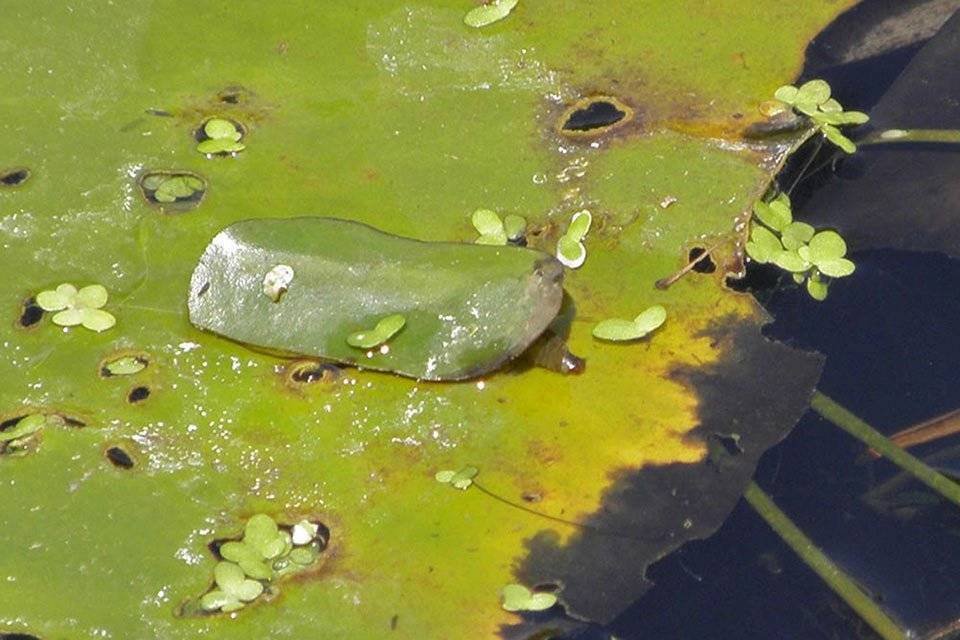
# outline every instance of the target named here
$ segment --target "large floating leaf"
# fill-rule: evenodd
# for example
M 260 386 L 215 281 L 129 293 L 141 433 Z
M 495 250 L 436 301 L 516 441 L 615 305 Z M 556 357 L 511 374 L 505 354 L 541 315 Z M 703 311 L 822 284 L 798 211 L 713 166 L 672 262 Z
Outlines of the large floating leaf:
M 253 220 L 237 223 L 215 236 L 192 275 L 189 301 L 191 321 L 196 325 L 251 345 L 324 358 L 428 380 L 460 379 L 487 373 L 527 348 L 555 317 L 561 305 L 563 268 L 557 260 L 543 253 L 517 247 L 499 247 L 454 243 L 426 243 L 384 234 L 367 226 L 348 221 L 323 218 L 300 218 L 285 220 Z M 406 320 L 401 334 L 390 342 L 390 349 L 367 351 L 350 345 L 348 337 L 359 329 L 372 328 L 383 318 L 399 313 Z M 265 277 L 280 265 L 289 275 L 288 290 L 273 297 L 264 291 Z
M 503 586 L 556 583 L 568 612 L 603 621 L 644 592 L 644 567 L 691 537 L 708 536 L 734 505 L 760 454 L 786 432 L 803 409 L 820 361 L 762 339 L 756 303 L 721 287 L 723 268 L 738 265 L 731 241 L 780 160 L 783 147 L 739 143 L 736 136 L 775 88 L 793 80 L 806 43 L 845 3 L 709 0 L 693 10 L 681 3 L 520 2 L 508 18 L 477 30 L 463 24 L 468 0 L 213 6 L 176 0 L 111 4 L 83 1 L 19 8 L 0 23 L 4 67 L 0 159 L 30 171 L 25 183 L 0 188 L 1 298 L 9 320 L 0 339 L 0 409 L 5 416 L 61 414 L 38 431 L 37 449 L 1 460 L 0 628 L 51 637 L 263 638 L 267 637 L 482 638 L 531 630 L 499 603 Z M 554 328 L 587 363 L 582 374 L 565 376 L 519 362 L 476 383 L 426 383 L 368 370 L 335 371 L 266 354 L 192 327 L 185 302 L 194 265 L 214 234 L 241 219 L 317 215 L 345 218 L 415 240 L 474 242 L 471 212 L 483 208 L 527 218 L 527 244 L 551 254 L 575 211 L 592 211 L 586 263 L 564 279 L 568 298 Z M 216 560 L 209 543 L 239 536 L 248 517 L 261 511 L 288 525 L 308 518 L 329 528 L 329 543 L 313 567 L 247 605 L 235 616 L 176 616 L 211 588 Z M 62 282 L 105 285 L 117 325 L 102 333 L 57 327 L 21 304 Z M 178 213 L 146 202 L 137 179 L 151 170 L 202 176 L 206 189 L 198 206 Z M 668 322 L 638 343 L 595 341 L 590 329 L 605 318 L 628 318 L 654 304 L 668 309 Z M 617 98 L 623 121 L 563 133 L 563 117 L 594 92 Z M 213 116 L 242 126 L 243 153 L 209 157 L 196 152 L 200 127 Z M 664 291 L 653 284 L 683 266 L 692 248 L 714 245 L 715 276 L 691 273 Z M 462 492 L 434 479 L 438 472 L 473 467 L 479 471 Z M 103 375 L 106 363 L 134 356 L 145 368 L 130 375 Z

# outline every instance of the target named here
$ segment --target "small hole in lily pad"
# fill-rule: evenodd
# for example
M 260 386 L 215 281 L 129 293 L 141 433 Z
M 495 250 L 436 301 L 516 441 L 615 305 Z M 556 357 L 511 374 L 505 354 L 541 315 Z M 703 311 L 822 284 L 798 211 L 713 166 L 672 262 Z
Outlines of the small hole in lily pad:
M 152 171 L 143 174 L 138 182 L 141 192 L 146 201 L 152 205 L 159 207 L 162 213 L 180 213 L 192 210 L 199 206 L 207 191 L 207 183 L 202 177 L 192 172 L 178 171 Z
M 596 133 L 610 128 L 632 117 L 633 110 L 614 97 L 599 96 L 579 101 L 566 111 L 562 119 L 562 131 L 570 134 Z
M 339 367 L 329 363 L 325 363 L 309 360 L 295 362 L 288 366 L 286 374 L 288 381 L 295 385 L 305 385 L 320 382 L 328 384 L 335 382 L 339 377 L 341 372 Z
M 693 266 L 693 270 L 699 273 L 712 273 L 716 271 L 716 266 L 709 255 L 702 257 L 706 252 L 704 248 L 700 247 L 696 247 L 691 249 L 688 256 L 689 261 L 692 262 L 698 260 Z
M 7 187 L 18 187 L 27 181 L 31 175 L 29 169 L 22 167 L 16 167 L 14 168 L 0 170 L 0 185 Z
M 240 86 L 228 86 L 217 94 L 217 98 L 221 103 L 230 104 L 239 104 L 247 101 L 252 97 L 253 93 L 244 87 Z
M 711 437 L 720 444 L 728 455 L 735 456 L 744 452 L 739 434 L 714 433 Z
M 44 310 L 37 304 L 35 297 L 30 297 L 24 301 L 18 321 L 19 325 L 24 328 L 28 328 L 37 324 L 42 318 L 44 314 Z
M 134 375 L 142 371 L 148 367 L 150 363 L 149 357 L 145 353 L 133 352 L 115 352 L 101 361 L 98 369 L 100 377 L 107 378 L 122 376 Z
M 40 640 L 40 638 L 36 636 L 30 634 L 20 633 L 0 633 L 0 640 Z
M 116 467 L 124 469 L 131 469 L 134 465 L 134 461 L 130 455 L 123 449 L 117 446 L 111 446 L 105 452 L 106 458 Z
M 128 395 L 128 401 L 135 404 L 144 401 L 150 396 L 151 392 L 149 388 L 145 386 L 137 386 L 130 391 Z

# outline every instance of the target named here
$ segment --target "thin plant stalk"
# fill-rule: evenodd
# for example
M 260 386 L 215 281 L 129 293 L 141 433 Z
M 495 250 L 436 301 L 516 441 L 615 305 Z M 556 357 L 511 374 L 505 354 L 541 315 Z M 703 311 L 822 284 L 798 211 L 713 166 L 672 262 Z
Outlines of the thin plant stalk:
M 960 143 L 960 130 L 938 129 L 890 129 L 870 135 L 856 143 L 861 146 L 883 144 L 910 143 L 929 143 L 956 144 Z
M 904 640 L 908 636 L 864 591 L 808 538 L 756 483 L 751 482 L 744 494 L 746 500 L 756 512 L 802 560 L 811 569 L 884 640 Z
M 954 504 L 960 507 L 960 485 L 938 472 L 891 441 L 855 415 L 819 391 L 815 391 L 810 404 L 811 408 L 823 417 L 863 442 L 869 447 L 939 493 Z

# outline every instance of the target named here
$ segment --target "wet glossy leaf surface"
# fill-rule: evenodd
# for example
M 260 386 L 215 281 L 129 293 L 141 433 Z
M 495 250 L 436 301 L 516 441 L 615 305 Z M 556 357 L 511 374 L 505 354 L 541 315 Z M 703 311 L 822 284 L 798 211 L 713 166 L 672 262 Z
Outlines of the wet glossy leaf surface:
M 717 275 L 690 274 L 665 291 L 652 285 L 683 266 L 692 247 L 729 235 L 765 189 L 782 148 L 741 144 L 738 134 L 776 87 L 792 81 L 807 41 L 845 5 L 821 1 L 795 5 L 711 1 L 698 13 L 671 3 L 520 3 L 506 19 L 477 30 L 462 24 L 471 2 L 304 3 L 237 11 L 168 0 L 146 5 L 89 3 L 13 9 L 0 25 L 6 76 L 0 155 L 30 170 L 31 180 L 0 193 L 0 267 L 12 274 L 0 287 L 8 318 L 0 344 L 0 411 L 5 417 L 61 411 L 84 418 L 84 429 L 47 428 L 32 455 L 0 460 L 5 550 L 0 559 L 0 629 L 54 637 L 264 638 L 280 629 L 289 635 L 370 638 L 488 637 L 522 635 L 545 623 L 502 610 L 499 599 L 504 584 L 563 584 L 558 601 L 573 613 L 604 622 L 645 591 L 644 567 L 691 537 L 708 536 L 728 514 L 764 449 L 780 439 L 801 412 L 819 373 L 819 360 L 761 338 L 763 316 L 752 299 L 724 290 Z M 192 327 L 186 303 L 192 270 L 211 239 L 228 225 L 251 218 L 339 217 L 418 241 L 474 243 L 471 213 L 481 208 L 526 218 L 528 246 L 551 254 L 576 211 L 591 210 L 587 261 L 565 278 L 566 302 L 553 327 L 588 364 L 582 375 L 565 375 L 517 363 L 470 383 L 428 383 L 364 369 L 293 386 L 288 361 Z M 176 616 L 210 589 L 216 559 L 207 544 L 239 535 L 252 513 L 288 522 L 320 521 L 330 529 L 324 561 L 230 615 Z M 103 284 L 118 324 L 104 333 L 55 327 L 47 316 L 27 330 L 16 324 L 24 300 L 64 282 Z M 139 194 L 138 179 L 150 170 L 202 175 L 208 189 L 199 207 L 175 216 L 162 215 Z M 563 134 L 559 120 L 568 108 L 597 90 L 616 95 L 633 113 L 613 129 Z M 628 317 L 659 303 L 671 318 L 646 341 L 624 345 L 593 340 L 590 329 L 603 318 Z M 212 116 L 244 123 L 243 152 L 232 157 L 198 154 L 195 132 Z M 150 366 L 135 377 L 101 377 L 98 364 L 125 350 L 150 353 Z M 744 451 L 736 457 L 711 455 L 711 437 L 736 422 Z M 138 465 L 121 473 L 103 461 L 103 447 L 122 437 Z M 479 469 L 464 492 L 436 482 L 437 471 Z M 794 386 L 773 392 L 765 382 L 787 371 Z M 278 304 L 253 286 L 265 305 L 282 305 L 293 295 L 299 272 Z M 736 263 L 731 249 L 713 255 L 719 266 Z M 398 347 L 412 323 L 387 343 Z

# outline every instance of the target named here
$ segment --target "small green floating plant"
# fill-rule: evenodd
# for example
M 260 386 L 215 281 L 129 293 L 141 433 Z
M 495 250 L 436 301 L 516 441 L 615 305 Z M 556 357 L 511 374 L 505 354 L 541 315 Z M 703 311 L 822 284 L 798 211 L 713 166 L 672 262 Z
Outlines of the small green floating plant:
M 214 117 L 206 121 L 202 130 L 205 138 L 197 144 L 197 151 L 206 155 L 224 155 L 237 153 L 245 149 L 245 145 L 240 141 L 243 136 L 242 132 L 235 123 L 227 119 Z
M 474 227 L 480 235 L 475 241 L 476 244 L 493 245 L 505 245 L 509 243 L 520 243 L 525 237 L 527 223 L 523 217 L 511 214 L 502 219 L 496 212 L 486 209 L 478 209 L 472 214 L 471 221 Z
M 361 349 L 371 349 L 383 345 L 401 330 L 406 325 L 406 320 L 404 316 L 400 314 L 393 314 L 385 317 L 378 321 L 377 325 L 372 329 L 360 331 L 350 334 L 347 338 L 347 342 L 350 346 Z
M 36 303 L 46 312 L 57 312 L 52 318 L 52 323 L 65 327 L 82 326 L 92 331 L 101 332 L 115 326 L 116 320 L 112 314 L 102 309 L 108 299 L 107 290 L 101 285 L 97 284 L 86 286 L 79 290 L 71 283 L 62 283 L 56 289 L 41 291 L 36 297 Z
M 822 277 L 839 278 L 851 275 L 855 269 L 854 263 L 846 258 L 847 246 L 842 237 L 833 230 L 816 231 L 810 224 L 794 221 L 789 197 L 782 193 L 769 202 L 758 201 L 753 208 L 754 215 L 751 220 L 749 240 L 745 247 L 748 257 L 761 264 L 771 263 L 790 273 L 797 284 L 806 283 L 806 289 L 812 298 L 821 302 L 827 297 L 829 282 Z
M 287 530 L 280 528 L 270 515 L 256 514 L 247 521 L 242 540 L 224 542 L 218 550 L 222 559 L 214 568 L 214 587 L 200 598 L 200 608 L 207 612 L 231 612 L 239 610 L 262 595 L 280 577 L 303 570 L 315 562 L 326 543 L 320 535 L 320 525 L 303 519 Z
M 667 313 L 664 307 L 659 305 L 655 305 L 646 309 L 632 320 L 620 319 L 608 319 L 600 322 L 593 328 L 592 335 L 596 338 L 608 341 L 621 342 L 637 340 L 646 336 L 660 327 L 666 321 Z
M 585 261 L 587 255 L 584 240 L 592 225 L 592 214 L 586 209 L 574 213 L 565 233 L 558 241 L 556 257 L 564 266 L 574 269 L 579 268 Z
M 862 124 L 869 121 L 868 115 L 858 111 L 845 111 L 840 103 L 831 96 L 831 89 L 828 83 L 821 79 L 809 80 L 799 87 L 791 85 L 785 85 L 778 88 L 774 96 L 779 102 L 798 113 L 808 117 L 815 127 L 831 142 L 847 153 L 855 153 L 856 145 L 840 131 L 839 126 Z
M 470 10 L 464 17 L 464 23 L 468 26 L 476 28 L 480 28 L 492 24 L 505 18 L 512 12 L 517 5 L 519 0 L 491 0 Z
M 162 204 L 167 204 L 197 199 L 197 196 L 205 192 L 205 185 L 202 179 L 194 175 L 182 173 L 152 173 L 146 175 L 141 181 L 141 185 L 148 198 Z
M 440 471 L 435 474 L 435 479 L 442 484 L 448 484 L 452 487 L 461 490 L 465 490 L 473 484 L 473 479 L 478 475 L 479 471 L 476 467 L 470 466 L 465 466 L 458 471 L 450 470 L 444 470 Z
M 512 612 L 528 611 L 532 612 L 543 611 L 551 608 L 556 604 L 558 599 L 555 593 L 543 591 L 534 591 L 521 584 L 510 584 L 503 587 L 501 591 L 501 605 L 504 610 Z

